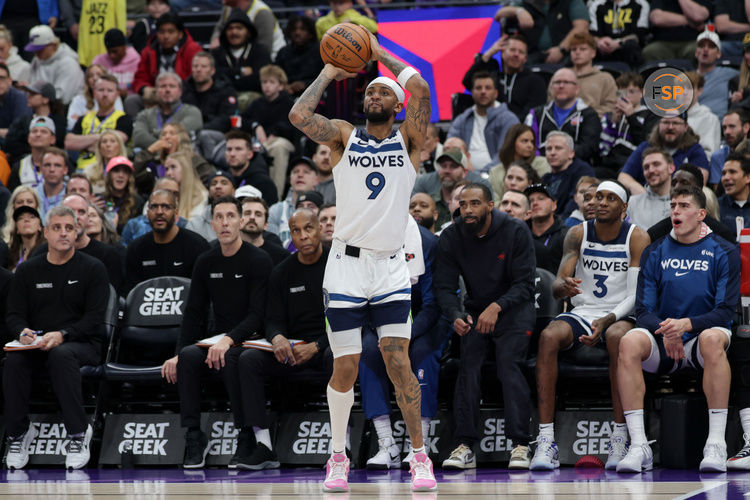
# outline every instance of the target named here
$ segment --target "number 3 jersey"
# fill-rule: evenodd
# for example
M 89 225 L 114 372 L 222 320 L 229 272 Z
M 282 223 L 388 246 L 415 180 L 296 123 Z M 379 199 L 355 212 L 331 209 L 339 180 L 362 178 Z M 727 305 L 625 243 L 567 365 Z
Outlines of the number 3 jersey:
M 416 178 L 416 172 L 410 160 L 401 132 L 395 131 L 382 141 L 362 130 L 355 129 L 349 138 L 340 161 L 333 170 L 333 176 L 337 199 L 337 215 L 333 237 L 349 245 L 377 251 L 397 251 L 403 246 L 409 214 L 409 201 Z
M 602 241 L 596 236 L 594 219 L 582 223 L 583 236 L 579 252 L 579 256 L 575 271 L 575 277 L 581 279 L 580 286 L 582 293 L 573 297 L 570 302 L 574 305 L 573 313 L 585 318 L 589 322 L 602 317 L 609 313 L 627 297 L 627 274 L 630 263 L 630 238 L 635 227 L 627 222 L 623 222 L 619 233 L 615 239 L 607 242 Z

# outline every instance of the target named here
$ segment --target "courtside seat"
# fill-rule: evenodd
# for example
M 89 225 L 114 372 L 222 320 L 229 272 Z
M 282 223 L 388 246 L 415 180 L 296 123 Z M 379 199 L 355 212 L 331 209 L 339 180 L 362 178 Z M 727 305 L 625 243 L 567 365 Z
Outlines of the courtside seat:
M 113 340 L 117 325 L 120 307 L 119 296 L 114 288 L 110 283 L 109 288 L 109 294 L 106 307 L 104 321 L 101 328 L 103 339 L 102 363 L 98 365 L 87 365 L 80 368 L 81 375 L 85 378 L 94 379 L 98 379 L 103 377 L 105 372 L 104 367 L 109 358 L 111 352 Z
M 166 359 L 174 356 L 190 285 L 190 279 L 179 277 L 168 276 L 155 278 L 140 283 L 128 294 L 120 330 L 115 343 L 115 350 L 111 360 L 105 365 L 105 376 L 108 381 L 140 382 L 161 380 L 161 366 Z

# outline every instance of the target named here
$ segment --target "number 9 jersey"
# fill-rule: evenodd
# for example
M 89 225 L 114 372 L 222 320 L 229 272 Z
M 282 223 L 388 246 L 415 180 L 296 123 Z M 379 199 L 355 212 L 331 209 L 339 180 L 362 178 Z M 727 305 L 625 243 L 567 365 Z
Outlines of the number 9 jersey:
M 630 250 L 630 239 L 635 226 L 626 221 L 622 222 L 619 234 L 613 241 L 602 242 L 596 235 L 593 219 L 583 222 L 583 236 L 575 271 L 575 277 L 582 280 L 580 286 L 582 293 L 572 297 L 571 302 L 574 307 L 572 312 L 591 321 L 600 318 L 609 313 L 627 297 L 627 274 L 631 259 Z
M 333 238 L 353 246 L 378 251 L 395 252 L 403 246 L 409 214 L 409 201 L 416 178 L 416 172 L 409 158 L 407 149 L 400 131 L 396 131 L 383 140 L 379 140 L 362 130 L 355 129 L 348 140 L 341 159 L 332 171 L 336 190 L 338 211 Z

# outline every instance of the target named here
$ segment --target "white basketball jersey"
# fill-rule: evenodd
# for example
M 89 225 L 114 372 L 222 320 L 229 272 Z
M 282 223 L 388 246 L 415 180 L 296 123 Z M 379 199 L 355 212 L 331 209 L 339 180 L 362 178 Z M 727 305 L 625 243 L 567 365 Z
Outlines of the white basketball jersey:
M 337 215 L 333 237 L 353 246 L 378 251 L 398 251 L 403 246 L 409 216 L 409 201 L 416 178 L 416 172 L 410 160 L 400 131 L 396 131 L 383 140 L 379 140 L 362 130 L 355 129 L 348 140 L 341 159 L 332 171 L 336 193 Z
M 627 297 L 627 273 L 630 263 L 630 239 L 635 226 L 623 221 L 619 234 L 613 241 L 603 242 L 597 238 L 595 230 L 595 219 L 583 222 L 583 236 L 578 260 L 575 271 L 575 276 L 582 280 L 580 286 L 582 293 L 573 297 L 571 301 L 574 307 L 573 313 L 586 317 L 596 319 L 602 317 L 610 312 Z

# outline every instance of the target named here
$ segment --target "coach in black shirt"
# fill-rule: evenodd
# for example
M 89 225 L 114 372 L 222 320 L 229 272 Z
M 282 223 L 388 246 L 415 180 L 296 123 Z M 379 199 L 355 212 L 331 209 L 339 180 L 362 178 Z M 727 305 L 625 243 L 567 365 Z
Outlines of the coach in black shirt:
M 178 355 L 163 363 L 162 374 L 170 382 L 177 382 L 180 400 L 182 426 L 187 428 L 183 468 L 203 468 L 208 448 L 208 439 L 200 429 L 200 406 L 201 378 L 211 368 L 220 372 L 230 398 L 236 429 L 245 428 L 247 419 L 241 400 L 237 363 L 242 350 L 242 342 L 262 329 L 268 278 L 272 264 L 267 254 L 240 239 L 241 206 L 233 196 L 225 196 L 212 201 L 212 225 L 220 244 L 200 256 L 195 264 L 177 349 Z M 213 346 L 206 348 L 194 345 L 201 339 L 222 333 L 227 334 Z M 209 305 L 213 310 L 213 330 L 207 332 L 205 327 L 209 317 Z
M 192 270 L 198 256 L 209 248 L 208 242 L 198 234 L 184 228 L 180 228 L 175 224 L 178 217 L 177 200 L 172 192 L 164 190 L 155 190 L 149 198 L 147 217 L 154 231 L 141 236 L 128 245 L 126 257 L 126 271 L 129 291 L 138 283 L 154 277 L 169 276 L 191 277 Z
M 531 233 L 523 222 L 493 208 L 491 191 L 483 184 L 471 183 L 466 185 L 460 195 L 461 218 L 442 232 L 439 240 L 434 285 L 438 303 L 461 339 L 459 371 L 454 399 L 454 420 L 458 424 L 454 437 L 457 447 L 442 467 L 461 468 L 469 466 L 473 456 L 461 451 L 463 445 L 471 449 L 479 438 L 480 372 L 488 349 L 495 349 L 497 376 L 502 383 L 506 420 L 506 436 L 514 442 L 509 468 L 529 468 L 529 425 L 531 410 L 530 390 L 523 372 L 530 335 L 535 323 L 534 286 L 536 263 Z M 463 277 L 466 285 L 465 316 L 456 291 L 459 286 L 459 275 Z
M 5 403 L 5 426 L 10 439 L 7 467 L 23 468 L 28 461 L 29 447 L 38 432 L 28 419 L 30 393 L 34 382 L 50 384 L 61 407 L 66 430 L 71 439 L 66 455 L 66 468 L 77 468 L 85 466 L 89 459 L 89 446 L 92 430 L 83 407 L 80 366 L 98 364 L 101 360 L 101 343 L 100 330 L 104 317 L 109 289 L 106 271 L 102 262 L 75 250 L 76 220 L 74 212 L 69 207 L 59 206 L 48 211 L 48 221 L 44 231 L 50 248 L 47 255 L 24 262 L 17 268 L 8 298 L 7 317 L 8 328 L 23 345 L 39 341 L 40 349 L 9 352 L 4 365 L 3 384 Z M 43 372 L 49 375 L 49 380 L 40 379 L 38 375 Z
M 239 364 L 246 426 L 239 434 L 237 451 L 239 468 L 254 470 L 277 467 L 279 463 L 271 446 L 268 417 L 266 412 L 264 384 L 270 379 L 276 380 L 307 370 L 326 374 L 329 378 L 332 373 L 333 359 L 329 346 L 325 325 L 322 282 L 329 251 L 323 247 L 320 238 L 320 224 L 316 215 L 308 209 L 297 209 L 288 220 L 292 241 L 299 252 L 288 257 L 273 270 L 269 282 L 268 304 L 266 315 L 266 339 L 273 344 L 273 353 L 259 350 L 249 349 L 240 356 Z M 292 346 L 291 339 L 304 341 Z
M 113 247 L 91 238 L 86 234 L 86 228 L 89 220 L 88 211 L 90 204 L 84 197 L 78 194 L 70 194 L 64 199 L 62 204 L 72 209 L 76 215 L 77 231 L 77 236 L 74 243 L 76 250 L 95 258 L 103 263 L 106 268 L 109 282 L 121 296 L 124 292 L 123 271 L 123 265 L 121 257 Z M 45 242 L 34 250 L 31 257 L 46 256 L 49 244 Z

